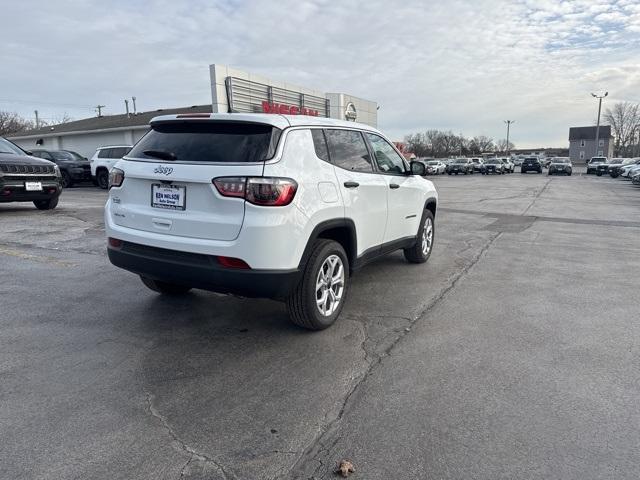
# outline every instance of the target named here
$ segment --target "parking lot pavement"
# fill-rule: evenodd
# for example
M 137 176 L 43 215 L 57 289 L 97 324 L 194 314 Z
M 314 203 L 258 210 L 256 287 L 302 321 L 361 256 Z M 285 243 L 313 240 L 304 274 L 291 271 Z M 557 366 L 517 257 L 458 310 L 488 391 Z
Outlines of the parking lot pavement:
M 640 327 L 637 323 L 637 285 L 640 278 L 640 190 L 623 181 L 589 176 L 556 177 L 517 174 L 497 177 L 435 177 L 441 197 L 435 249 L 427 265 L 408 265 L 398 253 L 362 269 L 355 277 L 344 315 L 333 328 L 312 334 L 289 325 L 282 305 L 272 301 L 247 300 L 198 291 L 181 298 L 162 298 L 144 288 L 135 276 L 110 266 L 105 255 L 101 211 L 107 193 L 90 187 L 65 190 L 58 210 L 41 212 L 29 206 L 0 205 L 0 310 L 0 478 L 156 479 L 161 478 L 331 478 L 336 461 L 347 457 L 357 466 L 353 478 L 638 478 L 639 471 Z

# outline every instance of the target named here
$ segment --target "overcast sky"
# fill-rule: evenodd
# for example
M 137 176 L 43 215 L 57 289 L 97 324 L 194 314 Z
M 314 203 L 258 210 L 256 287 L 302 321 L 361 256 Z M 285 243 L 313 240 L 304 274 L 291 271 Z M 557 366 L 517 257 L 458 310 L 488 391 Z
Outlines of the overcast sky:
M 470 136 L 484 134 L 499 139 L 505 136 L 503 119 L 515 119 L 511 138 L 518 147 L 567 146 L 568 126 L 588 125 L 596 119 L 597 103 L 589 94 L 609 90 L 605 105 L 622 100 L 640 102 L 640 0 L 586 1 L 534 1 L 456 0 L 438 1 L 232 0 L 172 1 L 134 0 L 38 1 L 3 1 L 0 34 L 0 108 L 32 117 L 34 108 L 47 120 L 66 114 L 78 119 L 94 115 L 93 105 L 105 104 L 104 114 L 124 113 L 123 98 L 136 95 L 139 110 L 211 103 L 208 64 L 221 63 L 282 80 L 329 92 L 344 92 L 379 102 L 379 127 L 394 139 L 431 128 L 448 129 Z

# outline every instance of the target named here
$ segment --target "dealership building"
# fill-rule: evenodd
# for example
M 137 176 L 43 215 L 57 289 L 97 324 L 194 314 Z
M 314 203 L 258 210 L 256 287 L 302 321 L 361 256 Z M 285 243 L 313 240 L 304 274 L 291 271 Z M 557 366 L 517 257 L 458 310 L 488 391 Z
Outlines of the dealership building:
M 208 104 L 143 112 L 135 112 L 94 117 L 27 131 L 9 138 L 24 149 L 72 150 L 90 158 L 98 147 L 109 145 L 132 145 L 144 135 L 152 118 L 161 115 L 184 113 L 265 113 L 295 115 L 306 115 L 360 122 L 375 127 L 377 126 L 377 103 L 344 93 L 328 93 L 282 81 L 278 81 L 220 64 L 212 64 L 209 69 L 212 103 Z

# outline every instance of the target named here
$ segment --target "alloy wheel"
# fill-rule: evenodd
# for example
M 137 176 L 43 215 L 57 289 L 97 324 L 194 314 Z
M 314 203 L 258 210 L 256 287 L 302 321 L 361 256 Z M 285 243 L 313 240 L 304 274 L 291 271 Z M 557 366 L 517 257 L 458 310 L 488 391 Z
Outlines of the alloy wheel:
M 428 255 L 432 247 L 433 241 L 433 224 L 431 218 L 427 218 L 424 225 L 422 233 L 422 252 L 424 256 Z
M 316 280 L 316 302 L 319 313 L 326 317 L 331 316 L 338 308 L 343 297 L 345 281 L 345 271 L 343 261 L 338 255 L 332 254 L 325 259 L 320 268 Z

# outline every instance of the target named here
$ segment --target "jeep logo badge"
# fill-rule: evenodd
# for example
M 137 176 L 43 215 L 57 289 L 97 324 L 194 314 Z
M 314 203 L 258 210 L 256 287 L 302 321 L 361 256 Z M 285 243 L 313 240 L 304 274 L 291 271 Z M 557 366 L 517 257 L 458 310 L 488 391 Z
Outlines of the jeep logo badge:
M 356 108 L 353 102 L 349 102 L 346 106 L 345 109 L 345 113 L 344 113 L 346 120 L 352 121 L 356 121 L 357 117 L 357 113 Z
M 171 167 L 165 167 L 161 165 L 160 165 L 156 167 L 153 172 L 157 174 L 161 174 L 168 175 L 172 173 L 173 172 L 173 168 Z

